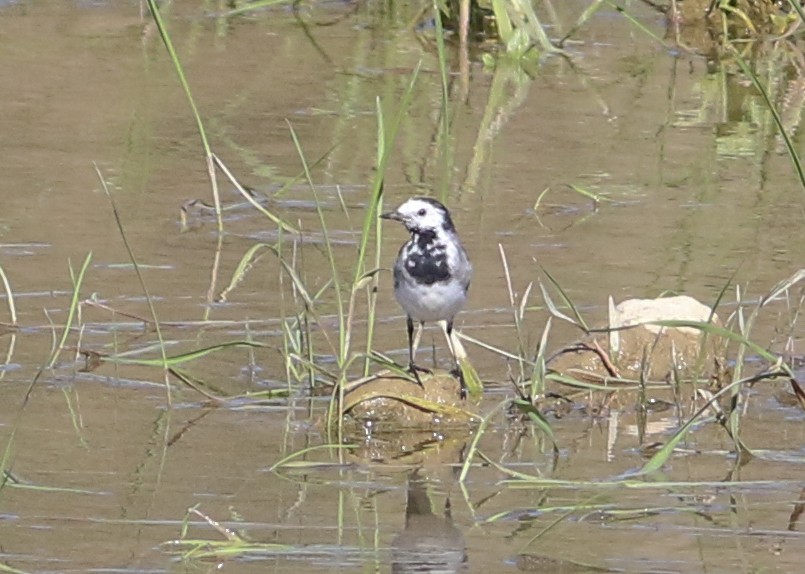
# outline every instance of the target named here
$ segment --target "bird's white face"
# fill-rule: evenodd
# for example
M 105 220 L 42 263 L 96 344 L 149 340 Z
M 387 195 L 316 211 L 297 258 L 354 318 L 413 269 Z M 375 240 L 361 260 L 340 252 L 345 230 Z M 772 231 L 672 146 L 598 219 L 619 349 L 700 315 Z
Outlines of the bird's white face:
M 382 215 L 388 219 L 394 219 L 402 222 L 410 232 L 421 232 L 430 231 L 438 235 L 441 231 L 453 231 L 452 221 L 446 209 L 438 201 L 422 198 L 412 198 L 403 203 L 396 211 Z

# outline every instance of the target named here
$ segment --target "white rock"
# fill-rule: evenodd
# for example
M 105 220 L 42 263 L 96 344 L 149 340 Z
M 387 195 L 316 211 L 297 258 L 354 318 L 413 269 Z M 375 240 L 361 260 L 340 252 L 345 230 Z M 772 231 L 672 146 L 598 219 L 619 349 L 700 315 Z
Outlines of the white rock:
M 711 319 L 711 308 L 688 296 L 676 296 L 654 299 L 631 299 L 623 301 L 613 308 L 611 306 L 609 320 L 610 328 L 629 326 L 649 322 L 676 320 L 707 322 Z M 644 325 L 646 329 L 654 333 L 660 332 L 663 328 L 658 325 Z M 692 334 L 701 332 L 697 329 L 688 327 L 677 327 L 681 331 Z M 712 319 L 715 323 L 718 317 L 714 315 Z

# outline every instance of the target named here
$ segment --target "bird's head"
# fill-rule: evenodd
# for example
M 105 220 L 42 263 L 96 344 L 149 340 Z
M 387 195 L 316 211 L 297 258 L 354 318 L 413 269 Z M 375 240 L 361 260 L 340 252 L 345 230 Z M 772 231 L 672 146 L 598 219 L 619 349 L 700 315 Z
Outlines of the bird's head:
M 438 201 L 427 197 L 414 197 L 406 201 L 394 211 L 381 214 L 381 218 L 399 221 L 412 233 L 431 233 L 438 235 L 444 232 L 451 232 L 455 230 L 450 214 L 446 207 Z

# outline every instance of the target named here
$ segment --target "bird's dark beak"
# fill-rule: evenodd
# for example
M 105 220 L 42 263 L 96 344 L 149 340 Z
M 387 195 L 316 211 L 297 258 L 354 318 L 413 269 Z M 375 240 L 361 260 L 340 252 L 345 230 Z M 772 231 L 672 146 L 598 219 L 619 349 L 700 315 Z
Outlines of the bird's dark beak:
M 380 218 L 394 220 L 398 221 L 402 221 L 402 219 L 400 215 L 395 211 L 391 211 L 393 212 L 388 212 L 380 214 Z

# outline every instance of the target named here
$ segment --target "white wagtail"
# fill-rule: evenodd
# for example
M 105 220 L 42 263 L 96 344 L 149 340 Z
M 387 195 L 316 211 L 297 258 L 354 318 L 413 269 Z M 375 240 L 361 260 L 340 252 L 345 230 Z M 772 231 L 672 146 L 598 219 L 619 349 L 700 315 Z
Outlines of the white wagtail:
M 464 307 L 472 273 L 472 266 L 458 236 L 449 212 L 441 202 L 425 197 L 414 197 L 403 203 L 397 210 L 382 214 L 382 218 L 400 221 L 411 234 L 411 238 L 400 249 L 394 268 L 394 287 L 395 297 L 406 313 L 409 350 L 409 369 L 422 386 L 417 370 L 428 371 L 415 365 L 415 354 L 420 341 L 423 325 L 427 321 L 438 321 L 444 330 L 463 390 L 463 379 L 451 337 L 454 317 Z M 417 324 L 416 338 L 413 337 L 415 320 Z

